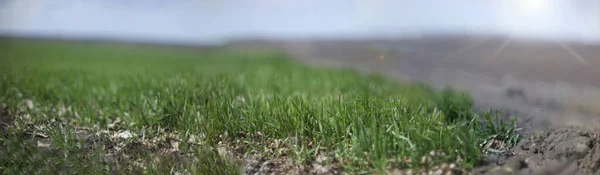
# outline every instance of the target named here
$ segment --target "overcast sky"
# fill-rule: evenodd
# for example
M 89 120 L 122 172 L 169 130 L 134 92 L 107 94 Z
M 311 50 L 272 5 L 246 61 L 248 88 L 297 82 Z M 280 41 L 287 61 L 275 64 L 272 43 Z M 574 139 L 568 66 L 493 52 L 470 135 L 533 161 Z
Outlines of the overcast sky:
M 213 41 L 233 36 L 252 35 L 267 35 L 283 37 L 332 36 L 346 35 L 351 36 L 375 33 L 395 34 L 399 35 L 428 30 L 449 31 L 496 32 L 520 36 L 555 38 L 567 37 L 577 39 L 600 40 L 600 0 L 594 0 L 169 0 L 13 0 L 0 0 L 0 32 L 6 33 L 58 35 L 69 36 L 101 36 L 182 41 Z

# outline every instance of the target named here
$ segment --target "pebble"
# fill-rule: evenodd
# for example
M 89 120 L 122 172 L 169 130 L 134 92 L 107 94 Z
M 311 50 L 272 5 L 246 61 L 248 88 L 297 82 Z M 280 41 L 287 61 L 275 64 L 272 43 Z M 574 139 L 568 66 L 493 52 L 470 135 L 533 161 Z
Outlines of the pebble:
M 586 144 L 580 143 L 579 143 L 575 145 L 575 151 L 579 153 L 583 153 L 588 151 L 589 149 L 589 148 Z

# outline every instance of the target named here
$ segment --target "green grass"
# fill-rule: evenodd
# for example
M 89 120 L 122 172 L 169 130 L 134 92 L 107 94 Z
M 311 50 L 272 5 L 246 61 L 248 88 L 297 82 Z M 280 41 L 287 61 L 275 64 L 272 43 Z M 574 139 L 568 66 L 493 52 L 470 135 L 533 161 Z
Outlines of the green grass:
M 400 83 L 386 79 L 378 75 L 362 75 L 354 71 L 310 68 L 299 64 L 277 52 L 263 51 L 258 52 L 159 47 L 100 44 L 84 44 L 75 42 L 5 39 L 0 42 L 1 63 L 0 68 L 0 103 L 4 104 L 16 120 L 2 140 L 0 170 L 7 174 L 26 171 L 48 173 L 60 172 L 104 174 L 114 172 L 168 173 L 175 170 L 211 174 L 225 174 L 238 173 L 239 169 L 215 152 L 218 142 L 241 140 L 252 144 L 244 152 L 248 153 L 252 150 L 266 152 L 268 143 L 278 139 L 285 140 L 285 154 L 273 154 L 272 157 L 290 156 L 300 165 L 313 161 L 320 154 L 333 155 L 324 163 L 341 167 L 347 172 L 374 172 L 387 170 L 391 167 L 406 169 L 423 169 L 440 163 L 455 163 L 466 170 L 476 166 L 485 150 L 497 151 L 493 145 L 481 145 L 497 139 L 507 143 L 518 142 L 519 137 L 515 132 L 514 124 L 494 123 L 492 113 L 479 114 L 470 110 L 472 103 L 468 95 L 451 90 L 438 93 L 424 86 Z M 159 161 L 147 162 L 147 170 L 135 169 L 134 160 L 115 163 L 106 160 L 107 145 L 86 149 L 86 140 L 77 139 L 75 132 L 82 127 L 93 128 L 97 131 L 106 130 L 117 118 L 122 121 L 117 130 L 129 130 L 138 135 L 127 142 L 134 142 L 170 133 L 178 133 L 181 140 L 180 150 L 201 159 L 183 164 L 169 156 L 157 155 Z M 33 131 L 49 135 L 51 154 L 35 145 L 36 138 L 25 133 Z M 445 153 L 430 164 L 422 164 L 418 161 L 406 162 L 405 159 L 420 160 L 433 150 Z M 199 145 L 186 142 L 191 135 L 202 139 Z M 479 123 L 481 118 L 493 123 Z M 257 133 L 263 136 L 259 139 L 252 137 Z M 149 157 L 136 157 L 143 160 L 153 159 Z

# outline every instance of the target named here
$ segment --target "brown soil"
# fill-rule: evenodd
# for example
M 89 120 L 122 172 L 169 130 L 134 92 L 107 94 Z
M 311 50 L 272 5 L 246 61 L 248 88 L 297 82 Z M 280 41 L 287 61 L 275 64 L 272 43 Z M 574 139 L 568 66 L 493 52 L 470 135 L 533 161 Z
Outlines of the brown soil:
M 237 133 L 240 139 L 233 140 L 227 139 L 226 135 L 220 135 L 218 143 L 218 151 L 221 156 L 234 161 L 238 164 L 243 165 L 244 174 L 254 174 L 258 175 L 269 174 L 276 174 L 299 175 L 303 174 L 320 175 L 327 175 L 342 174 L 341 168 L 324 165 L 323 161 L 330 157 L 323 155 L 318 156 L 315 161 L 308 160 L 301 164 L 291 158 L 292 150 L 294 144 L 291 139 L 285 139 L 287 140 L 266 138 L 259 132 L 254 134 L 246 133 Z M 263 151 L 252 151 L 248 152 L 248 147 L 262 147 L 266 149 Z
M 598 133 L 574 129 L 549 129 L 552 131 L 547 131 L 540 134 L 533 135 L 528 139 L 524 141 L 517 147 L 513 150 L 514 156 L 503 160 L 503 158 L 490 156 L 488 161 L 497 163 L 481 167 L 477 171 L 478 174 L 596 174 L 600 173 L 600 139 Z
M 83 161 L 90 164 L 95 163 L 100 163 L 110 167 L 111 171 L 116 174 L 142 174 L 148 165 L 157 165 L 168 164 L 164 166 L 183 165 L 187 165 L 198 162 L 198 158 L 194 156 L 190 153 L 179 150 L 180 136 L 175 133 L 157 131 L 164 134 L 149 138 L 145 137 L 138 137 L 139 135 L 128 130 L 124 130 L 119 120 L 114 121 L 109 125 L 110 131 L 103 127 L 86 128 L 84 127 L 73 127 L 74 123 L 69 123 L 59 119 L 44 124 L 34 125 L 25 115 L 24 107 L 20 107 L 14 116 L 10 115 L 9 107 L 3 104 L 0 107 L 0 132 L 2 138 L 18 139 L 19 149 L 33 151 L 26 154 L 34 154 L 29 161 L 33 161 L 45 166 L 38 167 L 40 172 L 63 174 L 69 174 L 71 166 L 58 166 L 55 161 L 64 158 L 65 150 L 61 150 L 51 137 L 51 128 L 63 128 L 73 131 L 73 137 L 82 146 L 74 146 L 66 151 L 73 156 L 70 160 Z M 2 140 L 0 147 L 0 152 L 7 151 L 5 145 L 16 140 Z M 200 144 L 190 141 L 189 144 Z M 22 129 L 17 129 L 20 125 Z M 1 169 L 0 174 L 4 174 Z M 129 138 L 137 138 L 133 140 Z M 15 148 L 13 144 L 13 148 L 13 152 Z
M 73 130 L 75 139 L 83 145 L 68 151 L 74 154 L 76 160 L 92 163 L 100 163 L 111 167 L 114 174 L 143 174 L 149 165 L 160 166 L 174 168 L 175 174 L 192 174 L 176 168 L 178 166 L 188 166 L 194 164 L 201 164 L 203 160 L 201 156 L 188 151 L 180 150 L 179 146 L 183 141 L 178 133 L 159 128 L 145 128 L 161 134 L 151 136 L 147 136 L 127 130 L 122 125 L 121 120 L 117 118 L 108 125 L 109 131 L 104 127 L 89 128 L 85 127 L 70 127 L 74 124 L 58 120 L 43 125 L 35 126 L 25 118 L 15 118 L 10 116 L 9 109 L 3 104 L 0 108 L 0 132 L 3 137 L 8 135 L 21 136 L 15 129 L 18 122 L 24 122 L 25 130 L 25 137 L 21 138 L 22 146 L 33 147 L 38 150 L 39 155 L 35 157 L 38 162 L 53 161 L 52 158 L 61 157 L 61 151 L 49 135 L 49 128 L 65 127 Z M 299 164 L 289 156 L 292 150 L 292 143 L 283 141 L 279 139 L 264 138 L 260 132 L 256 134 L 237 133 L 238 136 L 252 140 L 250 143 L 240 139 L 227 141 L 226 136 L 220 135 L 217 151 L 222 161 L 231 161 L 242 166 L 244 174 L 278 174 L 299 175 L 303 174 L 322 175 L 342 174 L 341 168 L 324 165 L 323 160 L 328 158 L 323 155 L 315 161 Z M 213 148 L 203 146 L 200 136 L 190 136 L 188 143 L 209 151 Z M 43 172 L 65 173 L 71 167 L 45 166 Z M 247 152 L 251 143 L 266 148 L 264 152 Z M 6 151 L 4 145 L 0 143 L 0 151 Z M 25 110 L 20 110 L 22 114 Z M 17 116 L 21 116 L 18 111 Z M 0 169 L 0 174 L 4 173 Z

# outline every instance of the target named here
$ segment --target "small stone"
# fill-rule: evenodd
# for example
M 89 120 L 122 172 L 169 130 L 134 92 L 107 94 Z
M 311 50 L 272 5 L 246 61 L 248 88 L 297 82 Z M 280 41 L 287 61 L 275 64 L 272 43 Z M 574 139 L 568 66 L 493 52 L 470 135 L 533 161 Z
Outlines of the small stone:
M 226 157 L 227 156 L 227 152 L 226 148 L 222 147 L 218 147 L 217 150 L 218 154 L 223 157 Z
M 448 165 L 444 163 L 443 162 L 440 166 L 440 168 L 444 170 L 448 169 Z
M 58 114 L 56 114 L 60 117 L 66 114 L 67 112 L 67 108 L 63 105 L 61 105 L 58 111 Z
M 520 157 L 514 157 L 507 161 L 503 167 L 505 170 L 511 172 L 516 171 L 527 168 L 528 166 L 529 165 L 525 162 L 524 158 Z
M 33 109 L 34 107 L 33 101 L 31 100 L 26 100 L 26 104 L 29 109 Z
M 121 120 L 118 116 L 115 120 L 114 122 L 113 120 L 113 124 L 117 124 L 121 123 Z
M 583 153 L 588 151 L 590 149 L 587 145 L 582 143 L 579 143 L 575 145 L 575 151 L 579 153 Z
M 325 155 L 321 154 L 319 154 L 316 158 L 316 162 L 318 163 L 322 163 L 326 161 L 327 161 L 327 157 Z
M 316 174 L 324 174 L 330 171 L 330 169 L 328 167 L 317 164 L 313 164 L 313 168 L 312 172 Z
M 179 142 L 178 141 L 174 141 L 172 142 L 171 143 L 171 147 L 173 148 L 177 148 L 178 150 L 179 146 Z
M 453 169 L 457 166 L 454 164 L 450 164 L 449 167 L 451 169 Z
M 129 131 L 123 131 L 125 132 L 118 133 L 112 136 L 114 137 L 123 139 L 127 139 L 131 138 L 135 136 L 136 135 Z
M 37 146 L 39 147 L 46 148 L 50 147 L 50 144 L 41 142 L 39 141 L 37 141 Z

